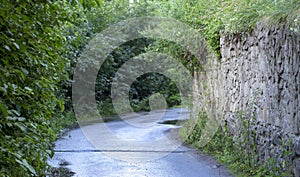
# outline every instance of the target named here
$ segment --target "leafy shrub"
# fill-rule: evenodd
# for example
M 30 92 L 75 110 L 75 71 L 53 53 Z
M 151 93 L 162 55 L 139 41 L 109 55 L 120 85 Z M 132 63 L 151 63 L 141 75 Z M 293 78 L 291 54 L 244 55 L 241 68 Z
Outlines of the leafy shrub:
M 64 43 L 66 40 L 64 33 L 64 27 L 68 26 L 67 22 L 72 20 L 76 14 L 70 13 L 73 9 L 64 1 L 11 1 L 5 0 L 0 4 L 1 32 L 0 40 L 1 46 L 0 51 L 1 55 L 0 66 L 0 113 L 1 117 L 0 122 L 0 176 L 43 176 L 47 167 L 46 159 L 52 154 L 51 149 L 51 142 L 55 139 L 55 135 L 51 127 L 51 119 L 56 113 L 60 114 L 64 109 L 64 100 L 58 98 L 57 91 L 59 89 L 58 83 L 66 79 L 68 75 L 65 70 L 66 66 L 70 61 L 65 57 L 66 52 Z

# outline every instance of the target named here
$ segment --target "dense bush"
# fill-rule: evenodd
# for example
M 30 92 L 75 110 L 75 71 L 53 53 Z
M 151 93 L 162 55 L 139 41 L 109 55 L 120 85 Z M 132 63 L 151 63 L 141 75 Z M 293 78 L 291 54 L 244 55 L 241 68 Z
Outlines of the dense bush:
M 75 6 L 74 8 L 64 1 L 12 1 L 4 0 L 0 6 L 0 23 L 1 33 L 0 40 L 1 46 L 0 50 L 1 54 L 0 67 L 0 112 L 1 116 L 0 123 L 0 176 L 40 176 L 44 175 L 47 165 L 46 160 L 52 154 L 51 149 L 51 142 L 55 139 L 55 135 L 51 128 L 52 117 L 64 110 L 64 98 L 58 94 L 59 84 L 68 79 L 68 74 L 65 70 L 69 63 L 67 56 L 66 44 L 67 38 L 66 27 L 70 28 L 73 26 L 69 22 L 76 20 Z

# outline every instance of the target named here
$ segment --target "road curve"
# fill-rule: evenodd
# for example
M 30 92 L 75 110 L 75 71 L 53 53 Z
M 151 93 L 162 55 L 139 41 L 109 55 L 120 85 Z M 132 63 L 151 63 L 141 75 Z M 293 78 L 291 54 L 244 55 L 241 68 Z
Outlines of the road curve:
M 163 117 L 160 111 L 149 114 L 144 113 L 137 117 L 131 118 L 130 121 L 114 121 L 89 125 L 73 130 L 69 132 L 55 143 L 55 154 L 53 158 L 48 160 L 50 165 L 58 167 L 62 165 L 74 172 L 74 176 L 83 177 L 178 177 L 231 177 L 232 175 L 226 171 L 225 167 L 219 165 L 210 157 L 206 155 L 197 153 L 195 150 L 181 145 L 180 141 L 170 132 L 180 127 L 178 125 L 166 124 L 175 120 L 188 118 L 187 110 L 179 109 L 170 109 L 163 113 Z M 171 142 L 159 141 L 159 139 L 167 137 Z M 120 139 L 125 143 L 119 144 Z M 104 131 L 108 128 L 110 132 Z M 161 116 L 158 120 L 157 116 Z

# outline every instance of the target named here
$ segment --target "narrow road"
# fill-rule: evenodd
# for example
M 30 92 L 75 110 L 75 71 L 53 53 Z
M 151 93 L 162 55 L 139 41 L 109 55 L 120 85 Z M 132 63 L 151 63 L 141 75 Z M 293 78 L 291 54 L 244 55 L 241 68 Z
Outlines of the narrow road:
M 83 177 L 179 177 L 231 177 L 224 167 L 219 165 L 210 157 L 206 155 L 197 153 L 196 151 L 182 145 L 175 134 L 180 127 L 176 121 L 189 118 L 186 110 L 177 108 L 179 109 L 170 109 L 162 113 L 158 111 L 150 114 L 145 113 L 137 116 L 126 119 L 126 121 L 116 121 L 87 125 L 71 131 L 55 143 L 55 156 L 48 162 L 54 167 L 64 166 L 74 172 L 74 176 Z

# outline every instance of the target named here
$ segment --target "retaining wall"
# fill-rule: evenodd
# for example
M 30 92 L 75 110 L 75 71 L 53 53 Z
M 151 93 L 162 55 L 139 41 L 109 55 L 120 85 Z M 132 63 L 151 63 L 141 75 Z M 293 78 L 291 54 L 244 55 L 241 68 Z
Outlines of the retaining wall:
M 236 134 L 239 133 L 240 122 L 238 118 L 238 112 L 243 112 L 248 114 L 250 119 L 255 122 L 254 128 L 256 132 L 257 150 L 259 154 L 259 161 L 264 162 L 271 157 L 275 157 L 278 164 L 283 162 L 283 153 L 287 150 L 292 150 L 293 170 L 295 176 L 300 176 L 300 68 L 300 36 L 291 31 L 286 26 L 270 27 L 258 27 L 249 34 L 241 34 L 231 35 L 221 34 L 220 46 L 221 48 L 221 60 L 211 59 L 206 68 L 206 72 L 194 73 L 194 87 L 197 88 L 194 94 L 196 103 L 202 107 L 212 107 L 213 111 L 217 113 L 217 117 L 222 119 L 222 127 L 225 121 L 230 133 Z

